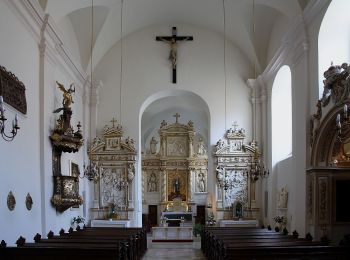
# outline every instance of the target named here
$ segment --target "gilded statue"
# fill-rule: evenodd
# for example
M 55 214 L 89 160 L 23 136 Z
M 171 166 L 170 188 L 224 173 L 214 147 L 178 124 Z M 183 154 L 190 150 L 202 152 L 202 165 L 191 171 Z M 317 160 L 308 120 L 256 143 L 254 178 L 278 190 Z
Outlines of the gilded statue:
M 69 88 L 70 89 L 65 89 L 64 85 L 56 81 L 57 84 L 59 89 L 63 92 L 63 98 L 62 105 L 63 103 L 63 108 L 69 108 L 72 103 L 74 103 L 72 97 L 72 93 L 75 93 L 75 88 L 74 83 L 71 84 Z M 74 89 L 72 88 L 74 85 Z

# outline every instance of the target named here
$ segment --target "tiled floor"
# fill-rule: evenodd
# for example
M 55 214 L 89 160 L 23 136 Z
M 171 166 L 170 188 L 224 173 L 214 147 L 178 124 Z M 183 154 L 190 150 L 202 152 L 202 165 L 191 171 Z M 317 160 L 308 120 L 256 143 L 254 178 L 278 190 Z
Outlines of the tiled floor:
M 153 248 L 149 248 L 146 253 L 142 259 L 143 260 L 155 260 L 168 259 L 180 259 L 187 260 L 189 259 L 202 260 L 206 259 L 202 253 L 200 249 L 165 249 Z

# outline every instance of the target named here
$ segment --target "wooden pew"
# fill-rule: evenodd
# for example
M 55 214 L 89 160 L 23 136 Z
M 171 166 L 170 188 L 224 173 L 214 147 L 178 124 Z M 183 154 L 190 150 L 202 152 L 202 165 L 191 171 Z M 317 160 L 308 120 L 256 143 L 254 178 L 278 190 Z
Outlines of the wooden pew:
M 82 230 L 68 233 L 61 229 L 60 236 L 56 236 L 50 231 L 47 239 L 43 239 L 37 234 L 34 239 L 36 243 L 25 243 L 25 239 L 19 239 L 17 243 L 18 247 L 6 247 L 6 245 L 0 247 L 0 253 L 1 259 L 39 259 L 37 260 L 46 259 L 53 260 L 57 259 L 64 260 L 78 260 L 82 259 L 87 260 L 93 259 L 112 260 L 118 259 L 125 260 L 139 260 L 147 249 L 147 244 L 146 231 L 139 228 L 87 228 Z
M 302 239 L 263 229 L 251 228 L 227 228 L 210 227 L 204 229 L 202 236 L 202 250 L 208 259 L 222 260 L 231 259 L 345 259 L 349 259 L 349 248 L 343 247 L 333 247 L 327 246 L 319 242 L 313 242 L 306 239 Z

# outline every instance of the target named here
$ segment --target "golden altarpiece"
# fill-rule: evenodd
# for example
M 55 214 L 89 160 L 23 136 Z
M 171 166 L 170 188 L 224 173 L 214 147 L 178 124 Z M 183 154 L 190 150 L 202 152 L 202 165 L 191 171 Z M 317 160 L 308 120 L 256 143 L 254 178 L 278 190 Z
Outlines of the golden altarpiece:
M 349 210 L 350 184 L 350 113 L 349 109 L 350 103 L 350 66 L 345 63 L 340 66 L 332 65 L 324 74 L 324 89 L 322 98 L 316 104 L 317 109 L 310 119 L 310 166 L 307 171 L 306 188 L 306 203 L 307 223 L 308 231 L 317 239 L 326 236 L 333 243 L 337 243 L 346 234 L 350 234 L 350 212 Z
M 245 144 L 245 129 L 241 128 L 239 130 L 237 122 L 235 122 L 232 129 L 231 127 L 226 133 L 225 139 L 220 139 L 215 146 L 214 153 L 216 168 L 216 175 L 217 183 L 216 187 L 217 209 L 217 219 L 232 219 L 249 218 L 258 219 L 260 209 L 256 207 L 255 199 L 257 177 L 251 174 L 251 169 L 260 158 L 260 154 L 256 142 L 252 142 L 251 144 Z
M 176 121 L 169 124 L 163 120 L 159 129 L 159 137 L 152 137 L 147 152 L 142 154 L 142 188 L 143 212 L 147 212 L 147 205 L 157 205 L 158 209 L 158 218 L 161 212 L 166 212 L 170 214 L 171 212 L 196 214 L 196 205 L 206 205 L 207 201 L 207 186 L 208 164 L 207 150 L 203 138 L 195 132 L 193 122 L 189 121 L 186 125 L 179 122 L 180 115 L 176 113 Z M 158 142 L 160 146 L 155 146 Z
M 95 181 L 94 192 L 94 208 L 91 209 L 92 215 L 94 219 L 105 219 L 107 218 L 116 220 L 125 219 L 134 219 L 134 183 L 133 181 L 135 174 L 136 151 L 133 139 L 129 138 L 124 139 L 122 127 L 120 124 L 115 125 L 116 121 L 112 120 L 112 126 L 104 126 L 102 137 L 96 137 L 90 147 L 88 152 L 90 159 L 96 166 L 99 172 L 99 178 Z

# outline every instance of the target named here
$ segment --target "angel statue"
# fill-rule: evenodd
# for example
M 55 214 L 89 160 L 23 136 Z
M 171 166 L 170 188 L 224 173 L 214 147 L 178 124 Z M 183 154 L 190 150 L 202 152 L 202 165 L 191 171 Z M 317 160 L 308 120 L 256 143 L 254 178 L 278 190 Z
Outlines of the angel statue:
M 63 103 L 63 108 L 69 108 L 72 103 L 74 103 L 72 97 L 72 93 L 75 93 L 75 88 L 74 83 L 71 84 L 68 90 L 65 89 L 64 85 L 56 81 L 57 84 L 59 89 L 63 92 L 63 98 L 62 105 Z M 74 89 L 72 88 L 74 85 Z

